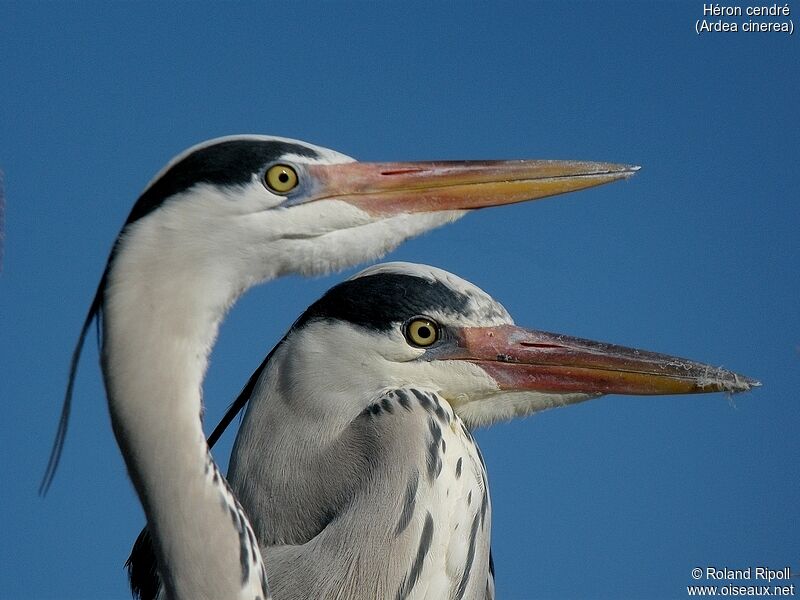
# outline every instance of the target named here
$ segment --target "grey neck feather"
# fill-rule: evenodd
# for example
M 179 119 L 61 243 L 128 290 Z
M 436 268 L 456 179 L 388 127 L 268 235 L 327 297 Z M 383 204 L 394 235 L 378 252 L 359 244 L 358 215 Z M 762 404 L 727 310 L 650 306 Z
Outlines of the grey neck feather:
M 186 290 L 182 293 L 168 293 L 172 283 L 166 271 L 148 267 L 154 263 L 145 244 L 130 244 L 121 248 L 109 273 L 105 296 L 104 341 L 102 352 L 103 371 L 113 428 L 149 523 L 162 576 L 169 598 L 265 598 L 268 594 L 265 572 L 258 550 L 248 543 L 248 522 L 211 459 L 201 425 L 201 388 L 209 353 L 229 299 L 224 286 L 198 278 L 191 280 L 208 288 Z M 149 277 L 141 277 L 142 268 L 149 268 Z

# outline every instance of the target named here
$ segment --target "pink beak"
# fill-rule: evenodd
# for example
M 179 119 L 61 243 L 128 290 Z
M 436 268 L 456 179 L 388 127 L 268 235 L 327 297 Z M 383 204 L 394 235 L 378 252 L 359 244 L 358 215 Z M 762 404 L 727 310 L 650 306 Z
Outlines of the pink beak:
M 440 358 L 470 361 L 482 368 L 495 380 L 501 390 L 525 390 L 555 393 L 650 395 L 725 392 L 735 393 L 749 390 L 761 384 L 757 381 L 723 369 L 685 359 L 647 351 L 506 325 L 494 327 L 460 328 L 456 350 Z

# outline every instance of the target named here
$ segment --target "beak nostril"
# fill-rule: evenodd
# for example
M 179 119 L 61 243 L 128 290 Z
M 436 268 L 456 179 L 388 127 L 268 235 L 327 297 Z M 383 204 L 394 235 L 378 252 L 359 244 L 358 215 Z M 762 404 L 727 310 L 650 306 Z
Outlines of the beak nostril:
M 423 172 L 425 170 L 418 168 L 409 168 L 405 169 L 402 169 L 383 171 L 379 174 L 388 176 L 393 175 L 398 175 Z
M 542 348 L 562 349 L 565 347 L 555 344 L 527 342 L 519 342 L 523 347 Z

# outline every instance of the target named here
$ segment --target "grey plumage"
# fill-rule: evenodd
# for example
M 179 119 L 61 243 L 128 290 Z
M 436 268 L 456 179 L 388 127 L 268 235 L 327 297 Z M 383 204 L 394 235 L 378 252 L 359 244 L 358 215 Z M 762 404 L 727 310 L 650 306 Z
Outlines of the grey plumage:
M 373 267 L 329 291 L 300 317 L 254 377 L 246 413 L 233 449 L 228 478 L 259 540 L 275 600 L 395 598 L 481 600 L 494 598 L 494 569 L 490 552 L 491 506 L 485 462 L 469 430 L 476 425 L 594 398 L 612 387 L 617 376 L 624 393 L 675 393 L 675 380 L 687 391 L 716 391 L 740 384 L 742 391 L 755 383 L 730 372 L 718 371 L 718 379 L 709 383 L 707 366 L 682 359 L 518 328 L 501 305 L 472 284 L 432 267 L 399 263 Z M 411 335 L 416 321 L 420 337 Z
M 443 429 L 431 414 L 437 407 L 448 420 L 458 419 L 438 398 L 412 388 L 389 391 L 366 408 L 332 445 L 323 445 L 324 451 L 309 451 L 313 440 L 286 445 L 283 453 L 273 445 L 253 447 L 251 433 L 263 440 L 281 432 L 254 417 L 243 424 L 228 477 L 250 514 L 263 516 L 252 523 L 265 549 L 265 558 L 275 598 L 384 598 L 437 597 L 428 593 L 434 567 L 446 574 L 445 555 L 436 561 L 429 556 L 432 542 L 445 546 L 459 535 L 467 545 L 466 563 L 453 575 L 458 584 L 453 598 L 476 598 L 486 587 L 490 576 L 488 560 L 491 523 L 486 510 L 488 503 L 485 475 L 472 440 L 466 437 L 461 426 Z M 443 471 L 442 441 L 450 439 L 451 454 L 458 453 L 446 475 Z M 430 497 L 451 494 L 461 499 L 446 507 L 431 505 Z M 450 481 L 457 482 L 455 462 L 469 465 L 459 490 L 449 488 Z M 325 529 L 303 531 L 305 522 L 321 523 L 313 515 L 325 515 Z M 446 520 L 455 514 L 470 525 L 457 531 L 458 524 Z M 277 399 L 266 394 L 258 402 L 273 403 Z M 478 495 L 481 500 L 470 506 L 465 498 Z M 263 465 L 271 465 L 268 478 L 262 475 Z M 276 374 L 265 373 L 267 380 Z
M 519 202 L 591 187 L 632 176 L 635 166 L 569 161 L 473 161 L 382 163 L 360 163 L 338 152 L 288 139 L 265 136 L 242 135 L 210 140 L 181 153 L 157 174 L 138 199 L 115 242 L 78 337 L 53 447 L 40 491 L 46 493 L 56 471 L 67 431 L 74 383 L 82 348 L 93 320 L 101 327 L 101 362 L 112 427 L 146 517 L 167 594 L 173 598 L 264 598 L 269 592 L 258 545 L 235 495 L 218 472 L 207 468 L 210 458 L 202 427 L 202 384 L 218 329 L 229 308 L 249 287 L 292 273 L 307 275 L 325 273 L 381 256 L 409 238 L 462 217 L 469 210 Z M 315 519 L 299 529 L 325 531 L 336 513 L 325 505 Z M 358 453 L 344 448 L 344 459 Z M 336 501 L 347 501 L 345 489 Z

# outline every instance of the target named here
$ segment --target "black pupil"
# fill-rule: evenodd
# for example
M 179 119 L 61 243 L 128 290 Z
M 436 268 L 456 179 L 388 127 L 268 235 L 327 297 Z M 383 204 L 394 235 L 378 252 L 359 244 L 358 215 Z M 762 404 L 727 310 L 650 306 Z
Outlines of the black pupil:
M 427 326 L 422 325 L 424 326 L 420 326 L 418 330 L 418 334 L 421 339 L 428 339 L 432 334 L 431 329 Z
M 279 181 L 283 183 L 287 183 L 289 180 L 289 176 L 287 172 L 286 171 L 282 171 L 279 175 L 278 177 Z

